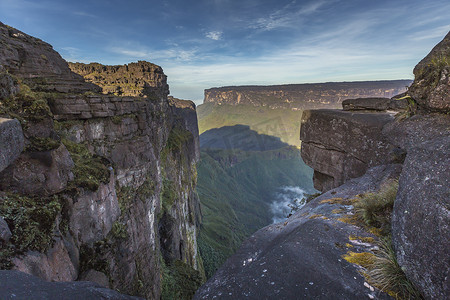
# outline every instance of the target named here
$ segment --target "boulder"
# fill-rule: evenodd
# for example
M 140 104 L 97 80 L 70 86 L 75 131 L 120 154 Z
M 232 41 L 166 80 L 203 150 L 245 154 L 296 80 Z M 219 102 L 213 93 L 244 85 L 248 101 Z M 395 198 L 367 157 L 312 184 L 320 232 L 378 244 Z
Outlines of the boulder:
M 3 218 L 4 217 L 0 216 L 0 241 L 3 242 L 7 243 L 11 237 L 12 235 L 12 234 L 7 223 L 6 222 Z
M 80 275 L 79 281 L 90 281 L 95 283 L 105 288 L 109 288 L 109 282 L 108 278 L 104 273 L 91 269 L 87 271 Z
M 414 81 L 408 90 L 408 94 L 418 103 L 419 108 L 431 111 L 450 112 L 450 31 L 440 43 L 435 46 L 427 56 L 418 63 L 414 69 L 415 80 Z
M 12 164 L 0 174 L 0 190 L 8 190 L 30 195 L 51 195 L 60 192 L 66 188 L 68 181 L 73 180 L 73 175 L 71 171 L 74 166 L 72 159 L 65 146 L 62 143 L 58 148 L 48 151 L 28 152 L 24 153 Z
M 450 117 L 440 114 L 431 114 L 429 115 L 417 115 L 402 122 L 397 122 L 386 127 L 385 132 L 393 142 L 407 150 L 407 154 L 399 182 L 399 189 L 394 207 L 392 221 L 392 237 L 396 252 L 398 261 L 408 278 L 418 287 L 427 299 L 444 299 L 450 292 L 448 282 L 450 266 L 450 226 L 450 193 L 449 189 L 450 159 L 449 153 L 450 145 Z
M 74 281 L 77 277 L 77 271 L 70 258 L 69 253 L 62 239 L 58 239 L 50 249 L 45 254 L 35 251 L 29 251 L 22 256 L 12 258 L 12 262 L 14 265 L 13 269 L 19 271 L 42 278 L 47 281 Z
M 24 138 L 21 125 L 18 120 L 14 119 L 10 119 L 0 118 L 0 173 L 7 167 L 15 160 L 17 159 L 24 148 Z
M 302 142 L 302 157 L 306 164 L 314 169 L 314 184 L 316 189 L 325 191 L 343 184 L 346 180 L 361 176 L 371 167 L 387 163 L 395 162 L 397 156 L 394 152 L 395 147 L 391 144 L 387 140 L 382 134 L 383 127 L 394 120 L 394 115 L 387 113 L 355 112 L 323 109 L 325 110 L 308 110 L 303 112 L 300 138 Z
M 195 294 L 194 299 L 392 299 L 387 295 L 370 287 L 361 273 L 361 268 L 341 258 L 347 251 L 362 252 L 372 251 L 374 244 L 349 239 L 350 234 L 357 237 L 374 237 L 362 228 L 340 221 L 341 217 L 351 215 L 350 199 L 355 198 L 358 194 L 376 191 L 386 182 L 398 177 L 402 165 L 386 165 L 372 168 L 362 177 L 350 180 L 342 186 L 327 192 L 308 203 L 283 223 L 269 225 L 253 234 Z
M 91 282 L 47 282 L 37 277 L 17 271 L 12 271 L 0 270 L 0 299 L 28 299 L 32 300 L 43 299 L 55 300 L 59 299 L 76 300 L 82 299 L 91 300 L 101 299 L 116 300 L 122 300 L 143 299 L 137 297 L 129 296 L 121 294 L 113 290 L 108 289 Z

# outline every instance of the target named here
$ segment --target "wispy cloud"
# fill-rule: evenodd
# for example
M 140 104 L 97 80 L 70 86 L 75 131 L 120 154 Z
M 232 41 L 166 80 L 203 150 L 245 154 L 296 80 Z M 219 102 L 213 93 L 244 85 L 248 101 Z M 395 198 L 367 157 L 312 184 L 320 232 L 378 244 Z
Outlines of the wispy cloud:
M 327 3 L 326 1 L 317 1 L 304 6 L 299 9 L 295 7 L 296 1 L 292 1 L 292 2 L 286 5 L 282 8 L 272 13 L 266 17 L 261 17 L 255 20 L 251 21 L 248 27 L 254 29 L 256 29 L 264 31 L 268 31 L 279 28 L 287 28 L 295 26 L 300 20 L 299 18 L 315 13 L 321 7 Z
M 71 13 L 75 14 L 73 15 L 79 16 L 93 18 L 94 18 L 98 17 L 93 14 L 82 11 L 75 11 Z
M 139 59 L 154 60 L 162 59 L 167 60 L 175 60 L 185 62 L 190 61 L 196 56 L 197 50 L 193 49 L 188 50 L 184 49 L 175 48 L 160 50 L 155 50 L 143 48 L 139 49 L 134 49 L 118 47 L 113 47 L 109 50 L 114 53 L 119 54 L 126 57 L 126 59 L 131 60 Z
M 216 41 L 221 39 L 222 37 L 223 32 L 219 31 L 210 31 L 205 34 L 206 37 Z
M 429 39 L 433 39 L 442 37 L 446 35 L 450 30 L 450 23 L 449 25 L 441 26 L 434 28 L 417 32 L 412 35 L 409 37 L 413 40 L 418 41 Z

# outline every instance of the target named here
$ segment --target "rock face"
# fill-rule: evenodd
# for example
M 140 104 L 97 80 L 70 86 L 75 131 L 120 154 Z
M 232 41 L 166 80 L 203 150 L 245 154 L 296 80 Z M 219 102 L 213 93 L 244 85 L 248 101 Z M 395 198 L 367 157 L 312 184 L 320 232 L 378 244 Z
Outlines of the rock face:
M 450 117 L 440 114 L 417 115 L 399 124 L 392 124 L 386 128 L 386 134 L 391 137 L 392 142 L 405 149 L 407 153 L 399 183 L 399 189 L 395 203 L 392 221 L 392 233 L 398 261 L 405 273 L 420 289 L 428 299 L 443 299 L 450 293 L 447 279 L 449 275 L 450 263 L 445 257 L 450 257 L 450 210 L 450 194 L 449 189 L 450 157 L 449 153 L 450 139 Z
M 195 106 L 189 101 L 169 100 L 167 96 L 169 89 L 162 69 L 150 63 L 140 62 L 124 66 L 78 65 L 80 70 L 93 70 L 98 75 L 95 82 L 106 88 L 110 84 L 137 97 L 98 94 L 101 88 L 85 81 L 81 76 L 72 72 L 65 61 L 48 44 L 0 23 L 0 38 L 3 46 L 0 51 L 0 64 L 13 78 L 20 78 L 22 82 L 18 94 L 10 93 L 0 110 L 0 117 L 17 116 L 23 128 L 25 150 L 21 153 L 20 142 L 15 146 L 7 139 L 8 144 L 1 143 L 1 157 L 8 157 L 0 174 L 0 211 L 13 235 L 1 254 L 0 267 L 17 269 L 48 280 L 65 281 L 86 278 L 80 274 L 96 271 L 105 274 L 110 287 L 125 293 L 158 300 L 165 281 L 174 271 L 170 269 L 173 264 L 182 265 L 185 271 L 199 277 L 203 267 L 198 258 L 196 236 L 201 213 L 196 193 L 196 163 L 198 159 L 198 132 Z M 5 146 L 14 147 L 8 155 Z M 19 121 L 9 121 L 19 127 Z
M 41 90 L 64 92 L 82 92 L 95 90 L 99 92 L 99 88 L 91 84 L 85 82 L 82 77 L 70 71 L 68 65 L 57 52 L 53 50 L 52 46 L 37 38 L 28 35 L 16 29 L 6 25 L 0 22 L 0 42 L 2 46 L 0 49 L 0 65 L 2 65 L 11 73 L 23 79 L 31 86 L 35 86 Z
M 349 179 L 361 176 L 371 167 L 396 161 L 393 157 L 393 147 L 382 134 L 383 127 L 394 119 L 393 115 L 386 113 L 352 112 L 333 110 L 313 110 L 303 112 L 300 137 L 302 141 L 302 157 L 305 162 L 314 169 L 314 184 L 316 189 L 326 191 L 339 186 Z
M 24 148 L 24 139 L 22 129 L 20 123 L 16 120 L 0 118 L 0 172 L 4 170 L 8 166 L 20 155 Z
M 299 84 L 268 86 L 241 86 L 214 88 L 205 90 L 205 94 L 204 103 L 227 104 L 233 105 L 242 104 L 251 104 L 255 106 L 267 106 L 273 108 L 308 109 L 329 108 L 333 106 L 337 109 L 343 100 L 348 98 L 387 97 L 389 98 L 406 91 L 406 86 L 410 85 L 411 80 L 396 80 L 394 81 L 351 82 L 307 84 Z
M 441 42 L 433 48 L 431 52 L 423 59 L 419 63 L 414 69 L 415 80 L 408 90 L 408 94 L 416 101 L 421 108 L 432 111 L 449 112 L 450 110 L 450 91 L 448 87 L 450 86 L 450 31 Z
M 357 239 L 349 240 L 349 236 L 365 237 L 372 236 L 359 227 L 340 221 L 343 216 L 350 214 L 351 208 L 349 200 L 355 198 L 358 194 L 375 191 L 385 182 L 398 176 L 401 169 L 401 165 L 389 165 L 371 168 L 365 176 L 349 181 L 344 185 L 326 193 L 308 203 L 283 223 L 270 225 L 258 231 L 247 240 L 240 248 L 216 273 L 210 280 L 197 291 L 194 299 L 362 299 L 391 299 L 388 295 L 375 290 L 371 291 L 365 284 L 365 280 L 358 268 L 341 258 L 347 251 L 364 252 L 374 246 Z
M 121 294 L 117 292 L 100 286 L 91 282 L 46 282 L 37 277 L 33 276 L 17 271 L 6 271 L 0 270 L 0 298 L 5 299 L 74 299 L 99 299 L 122 300 L 142 299 L 142 298 L 127 296 Z
M 25 153 L 4 171 L 0 173 L 0 190 L 7 190 L 30 195 L 52 195 L 62 191 L 67 187 L 67 183 L 73 179 L 72 168 L 75 166 L 69 153 L 64 145 L 60 145 L 57 149 L 47 151 L 31 152 Z

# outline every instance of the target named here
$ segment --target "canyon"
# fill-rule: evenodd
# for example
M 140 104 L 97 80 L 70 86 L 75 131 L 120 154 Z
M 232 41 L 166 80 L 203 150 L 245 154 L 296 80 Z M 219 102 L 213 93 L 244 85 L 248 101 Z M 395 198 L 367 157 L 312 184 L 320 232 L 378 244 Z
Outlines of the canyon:
M 286 85 L 213 88 L 205 91 L 205 103 L 197 108 L 193 102 L 170 97 L 167 78 L 161 67 L 145 61 L 115 66 L 66 62 L 49 44 L 0 22 L 0 298 L 59 298 L 63 293 L 66 299 L 242 299 L 331 299 L 444 299 L 448 293 L 449 222 L 450 68 L 450 33 L 414 68 L 415 80 Z M 263 197 L 277 187 L 301 185 L 307 190 L 322 192 L 308 199 L 282 222 L 272 224 L 269 199 Z M 407 290 L 379 282 L 380 271 L 376 266 L 391 265 Z M 374 199 L 385 201 L 389 196 L 390 202 L 370 213 L 366 205 Z

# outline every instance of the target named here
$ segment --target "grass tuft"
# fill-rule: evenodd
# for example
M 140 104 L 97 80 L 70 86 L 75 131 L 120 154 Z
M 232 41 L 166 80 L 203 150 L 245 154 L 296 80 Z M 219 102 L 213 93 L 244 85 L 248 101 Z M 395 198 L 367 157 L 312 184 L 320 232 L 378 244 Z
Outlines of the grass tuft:
M 355 215 L 358 220 L 364 222 L 367 226 L 379 229 L 384 236 L 389 235 L 390 231 L 391 217 L 394 203 L 398 188 L 398 182 L 394 180 L 382 186 L 378 193 L 370 193 L 363 195 L 359 201 L 354 203 Z
M 371 284 L 390 295 L 396 299 L 423 299 L 420 293 L 408 279 L 398 263 L 396 259 L 396 255 L 391 243 L 391 239 L 383 239 L 379 245 L 379 250 L 376 251 L 373 262 L 368 268 L 366 276 Z

